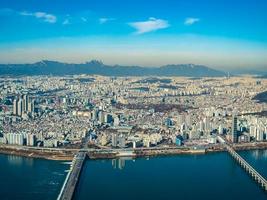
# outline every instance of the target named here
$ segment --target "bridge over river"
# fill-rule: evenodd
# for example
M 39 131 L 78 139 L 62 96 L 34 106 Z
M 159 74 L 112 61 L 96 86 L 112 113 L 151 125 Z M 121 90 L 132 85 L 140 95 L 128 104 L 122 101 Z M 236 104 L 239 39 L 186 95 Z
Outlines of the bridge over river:
M 57 199 L 58 200 L 71 200 L 73 197 L 75 190 L 76 187 L 78 183 L 83 166 L 87 156 L 88 151 L 82 150 L 77 153 L 72 162 L 71 167 L 67 175 L 64 183 L 62 187 L 59 195 Z M 231 144 L 226 143 L 224 139 L 219 136 L 218 139 L 220 143 L 222 143 L 227 151 L 237 162 L 258 184 L 266 191 L 267 191 L 267 182 L 265 178 L 247 162 L 235 151 L 231 145 Z M 125 152 L 121 152 L 121 156 L 124 156 Z
M 237 162 L 256 182 L 266 191 L 267 191 L 267 182 L 265 178 L 260 174 L 246 161 L 230 146 L 228 145 L 226 145 L 226 148 L 229 153 Z
M 72 162 L 71 167 L 68 173 L 64 182 L 57 200 L 71 200 L 73 197 L 75 190 L 76 187 L 79 180 L 80 175 L 82 170 L 83 165 L 87 155 L 87 152 L 78 152 L 78 153 L 74 158 Z
M 232 144 L 227 143 L 222 137 L 218 136 L 218 141 L 223 144 L 228 153 L 234 158 L 237 162 L 252 178 L 266 191 L 267 191 L 267 180 L 255 169 L 245 160 L 235 151 L 231 145 Z

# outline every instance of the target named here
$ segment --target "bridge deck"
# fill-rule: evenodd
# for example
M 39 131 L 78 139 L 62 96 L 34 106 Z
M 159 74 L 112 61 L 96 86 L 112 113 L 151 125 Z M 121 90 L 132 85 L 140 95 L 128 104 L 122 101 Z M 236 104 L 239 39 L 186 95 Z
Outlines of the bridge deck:
M 74 157 L 71 168 L 62 187 L 61 191 L 57 199 L 58 200 L 71 200 L 73 196 L 75 189 L 79 179 L 80 175 L 86 156 L 86 152 L 80 152 Z
M 263 187 L 263 189 L 267 191 L 267 182 L 265 178 L 261 175 L 247 162 L 230 146 L 226 144 L 225 143 L 227 151 L 230 153 L 230 154 L 241 166 L 242 167 L 247 171 L 258 184 L 260 184 L 261 187 Z

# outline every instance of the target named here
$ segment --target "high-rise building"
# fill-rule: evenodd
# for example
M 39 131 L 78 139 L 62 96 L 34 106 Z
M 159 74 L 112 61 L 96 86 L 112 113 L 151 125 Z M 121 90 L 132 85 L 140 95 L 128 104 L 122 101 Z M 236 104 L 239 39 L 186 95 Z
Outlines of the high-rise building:
M 203 121 L 204 125 L 204 128 L 207 133 L 209 133 L 211 131 L 210 120 L 207 116 L 206 119 L 205 117 Z
M 237 116 L 234 115 L 232 121 L 232 133 L 231 138 L 233 143 L 237 143 L 238 142 L 238 138 L 237 125 Z
M 22 110 L 24 111 L 28 111 L 29 96 L 25 94 L 23 95 L 22 96 Z
M 20 116 L 22 116 L 23 113 L 33 113 L 34 111 L 34 100 L 31 100 L 28 95 L 24 95 L 26 94 L 22 95 L 22 98 L 16 99 L 13 101 L 13 115 Z
M 117 146 L 118 141 L 117 134 L 112 134 L 112 146 L 115 147 Z
M 27 108 L 27 112 L 29 113 L 33 113 L 34 111 L 34 100 L 29 100 L 27 104 L 28 105 Z
M 21 99 L 20 98 L 17 102 L 17 106 L 16 104 L 17 108 L 17 114 L 18 116 L 22 116 L 23 110 L 23 103 Z
M 26 142 L 27 146 L 35 146 L 36 140 L 36 136 L 33 134 L 27 134 L 26 137 Z
M 256 140 L 259 141 L 263 141 L 264 137 L 264 132 L 260 127 L 257 129 L 256 136 Z
M 10 133 L 6 134 L 7 143 L 9 144 L 22 145 L 24 144 L 24 137 L 22 133 Z
M 115 115 L 113 123 L 113 126 L 119 126 L 120 121 L 118 116 Z
M 200 132 L 204 131 L 204 123 L 205 122 L 201 121 L 199 123 L 199 131 L 202 131 Z
M 17 111 L 18 113 L 17 108 L 17 101 L 19 100 L 15 99 L 14 98 L 13 105 L 13 115 L 17 115 Z
M 221 134 L 223 134 L 223 127 L 221 123 L 219 126 L 219 128 L 218 133 Z
M 122 135 L 120 135 L 118 139 L 118 146 L 121 148 L 125 148 L 125 142 L 126 144 L 125 137 Z

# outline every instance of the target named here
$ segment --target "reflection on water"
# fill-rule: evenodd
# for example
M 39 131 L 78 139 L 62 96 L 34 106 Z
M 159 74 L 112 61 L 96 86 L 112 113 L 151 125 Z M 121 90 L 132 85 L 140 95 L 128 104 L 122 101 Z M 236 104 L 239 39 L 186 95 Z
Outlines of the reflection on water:
M 263 159 L 267 159 L 267 150 L 255 150 L 253 151 L 252 152 L 252 157 L 256 160 Z
M 71 162 L 62 162 L 62 164 L 71 165 L 73 163 Z
M 27 158 L 19 156 L 11 155 L 7 155 L 7 159 L 9 164 L 13 165 L 17 165 L 20 166 L 24 164 L 28 166 L 32 166 L 34 161 L 35 160 L 31 158 Z
M 120 170 L 124 169 L 126 162 L 127 161 L 134 161 L 132 162 L 136 161 L 131 157 L 123 157 L 116 159 L 112 159 L 112 165 L 113 169 L 120 169 Z

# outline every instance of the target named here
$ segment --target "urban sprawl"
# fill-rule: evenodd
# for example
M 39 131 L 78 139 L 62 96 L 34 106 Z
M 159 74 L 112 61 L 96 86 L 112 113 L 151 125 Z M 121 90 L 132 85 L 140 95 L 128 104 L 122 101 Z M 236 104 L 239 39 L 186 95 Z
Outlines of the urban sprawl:
M 7 77 L 0 78 L 0 143 L 4 146 L 31 146 L 35 147 L 64 148 L 119 149 L 130 149 L 164 147 L 185 147 L 195 149 L 204 149 L 212 147 L 218 143 L 218 136 L 224 138 L 227 142 L 244 144 L 251 143 L 260 143 L 266 141 L 267 129 L 267 104 L 254 97 L 266 91 L 267 85 L 267 80 L 250 77 L 197 78 L 173 77 L 106 77 L 102 76 L 74 75 L 76 76 L 55 77 L 57 76 Z

